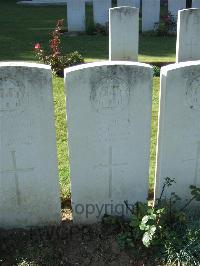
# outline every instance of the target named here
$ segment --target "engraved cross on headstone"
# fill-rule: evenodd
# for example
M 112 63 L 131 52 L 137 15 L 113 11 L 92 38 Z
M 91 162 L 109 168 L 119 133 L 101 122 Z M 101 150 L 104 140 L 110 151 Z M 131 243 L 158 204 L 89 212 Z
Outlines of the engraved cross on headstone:
M 34 170 L 34 168 L 18 168 L 17 166 L 16 157 L 16 153 L 15 151 L 11 151 L 12 166 L 11 169 L 9 169 L 1 170 L 0 173 L 13 173 L 15 178 L 16 195 L 17 203 L 19 206 L 21 201 L 20 199 L 20 195 L 19 182 L 19 178 L 18 174 L 21 172 L 29 172 Z
M 112 191 L 113 175 L 113 167 L 122 166 L 127 165 L 127 163 L 113 163 L 113 151 L 112 146 L 109 146 L 109 153 L 108 164 L 100 164 L 97 166 L 95 167 L 103 167 L 108 168 L 109 176 L 109 188 L 108 197 L 111 198 L 112 198 Z

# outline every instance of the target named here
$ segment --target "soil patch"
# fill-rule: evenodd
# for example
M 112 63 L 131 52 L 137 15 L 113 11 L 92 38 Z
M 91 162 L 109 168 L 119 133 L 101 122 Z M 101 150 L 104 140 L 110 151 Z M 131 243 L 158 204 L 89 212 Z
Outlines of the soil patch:
M 62 212 L 63 220 L 61 226 L 55 227 L 33 228 L 29 230 L 0 230 L 0 265 L 4 266 L 19 265 L 29 265 L 33 266 L 38 265 L 46 265 L 50 266 L 65 265 L 119 265 L 144 265 L 135 261 L 134 260 L 130 250 L 126 252 L 120 249 L 116 241 L 116 237 L 120 228 L 116 225 L 94 224 L 96 225 L 73 225 L 71 218 L 71 209 L 64 209 Z

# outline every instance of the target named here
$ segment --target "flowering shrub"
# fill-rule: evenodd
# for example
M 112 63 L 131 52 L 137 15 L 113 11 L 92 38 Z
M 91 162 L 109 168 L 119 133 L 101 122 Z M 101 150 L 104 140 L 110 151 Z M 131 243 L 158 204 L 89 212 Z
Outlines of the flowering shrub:
M 161 18 L 160 22 L 155 24 L 155 31 L 158 35 L 163 36 L 170 34 L 168 33 L 172 33 L 176 32 L 176 28 L 177 22 L 176 24 L 177 18 L 177 17 L 172 15 L 170 12 L 166 15 L 161 17 Z
M 50 52 L 48 55 L 39 43 L 36 43 L 34 48 L 36 55 L 40 62 L 50 65 L 52 70 L 55 75 L 63 76 L 63 72 L 64 68 L 79 64 L 84 63 L 84 59 L 77 51 L 64 55 L 61 54 L 61 50 L 60 46 L 61 40 L 61 32 L 63 24 L 63 18 L 62 20 L 58 20 L 56 27 L 52 33 L 50 34 L 51 38 L 49 42 Z

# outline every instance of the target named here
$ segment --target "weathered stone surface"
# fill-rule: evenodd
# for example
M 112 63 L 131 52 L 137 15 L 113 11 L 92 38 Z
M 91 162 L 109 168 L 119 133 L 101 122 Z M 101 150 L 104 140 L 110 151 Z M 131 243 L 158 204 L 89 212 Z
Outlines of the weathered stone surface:
M 65 84 L 67 99 L 67 110 L 70 162 L 73 217 L 75 223 L 91 223 L 99 221 L 105 213 L 116 215 L 128 215 L 128 211 L 125 209 L 124 200 L 128 200 L 131 204 L 137 201 L 146 201 L 148 192 L 149 161 L 150 145 L 151 111 L 151 86 L 152 70 L 149 65 L 138 63 L 119 61 L 121 62 L 107 62 L 95 63 L 69 68 L 65 70 Z
M 200 8 L 200 0 L 192 0 L 192 7 L 195 8 Z
M 128 6 L 133 7 L 140 8 L 140 0 L 117 0 L 117 4 L 118 8 L 120 6 Z
M 175 178 L 176 184 L 171 187 L 166 189 L 164 196 L 169 197 L 171 192 L 176 192 L 182 199 L 186 199 L 190 198 L 189 185 L 200 185 L 200 61 L 188 62 L 170 65 L 166 67 L 162 68 L 161 77 L 161 92 L 160 101 L 159 124 L 158 144 L 157 153 L 156 188 L 156 197 L 159 197 L 161 192 L 165 177 Z
M 109 8 L 113 7 L 112 6 L 112 1 L 110 0 L 93 0 L 93 4 L 94 20 L 95 25 L 96 23 L 104 25 L 109 21 Z
M 155 23 L 158 23 L 160 19 L 160 0 L 143 0 L 142 3 L 142 30 L 143 32 L 147 31 L 151 31 L 154 30 Z
M 139 23 L 139 9 L 131 7 L 119 7 L 110 9 L 109 14 L 110 21 L 109 34 L 109 60 L 117 60 L 138 61 L 138 57 Z
M 75 31 L 80 32 L 86 31 L 85 30 L 85 0 L 67 0 L 67 11 L 68 27 L 68 31 L 71 32 Z
M 141 3 L 140 5 L 141 0 L 135 0 L 135 7 L 140 9 L 140 7 Z
M 178 16 L 178 11 L 186 8 L 186 0 L 168 0 L 168 11 L 174 16 Z
M 9 228 L 33 226 L 40 226 L 60 223 L 60 207 L 57 164 L 56 144 L 54 120 L 53 102 L 51 72 L 50 67 L 44 65 L 28 63 L 9 63 L 0 63 L 0 184 L 0 228 Z
M 200 9 L 191 8 L 193 9 L 188 9 L 180 10 L 178 13 L 177 37 L 176 56 L 176 61 L 179 62 L 187 61 L 198 60 L 200 59 Z

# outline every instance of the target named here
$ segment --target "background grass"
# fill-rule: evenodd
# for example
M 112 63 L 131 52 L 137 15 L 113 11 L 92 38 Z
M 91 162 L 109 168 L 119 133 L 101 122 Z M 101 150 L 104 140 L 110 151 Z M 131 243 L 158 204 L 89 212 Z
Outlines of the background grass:
M 37 42 L 44 44 L 44 48 L 48 46 L 49 33 L 54 27 L 57 20 L 63 18 L 66 25 L 66 18 L 67 14 L 65 6 L 57 7 L 59 6 L 34 7 L 17 5 L 15 0 L 1 0 L 0 3 L 0 56 L 1 60 L 23 60 L 36 61 L 33 51 L 34 44 Z M 166 62 L 168 61 L 173 62 L 175 59 L 175 37 L 159 37 L 144 35 L 140 36 L 139 59 L 140 61 L 149 62 Z M 63 51 L 68 52 L 75 50 L 79 50 L 83 55 L 87 61 L 95 61 L 104 59 L 108 59 L 108 36 L 95 36 L 81 35 L 83 36 L 65 37 L 63 39 Z M 92 17 L 91 7 L 87 7 L 87 13 Z
M 21 6 L 16 4 L 15 0 L 0 0 L 0 61 L 7 61 L 16 60 L 35 61 L 36 59 L 33 50 L 34 44 L 38 42 L 47 48 L 49 39 L 49 33 L 54 27 L 58 19 L 64 18 L 66 23 L 66 6 L 33 7 Z M 58 151 L 59 171 L 61 190 L 61 194 L 63 198 L 70 197 L 69 162 L 67 152 L 66 116 L 65 109 L 65 97 L 64 92 L 63 79 L 54 77 L 53 81 L 55 112 Z M 77 50 L 85 57 L 86 62 L 89 62 L 108 59 L 108 37 L 96 35 L 82 35 L 72 37 L 62 36 L 63 52 L 69 52 Z M 139 56 L 139 61 L 144 62 L 175 62 L 175 37 L 159 37 L 147 35 L 140 35 Z M 151 154 L 150 181 L 150 188 L 152 193 L 155 167 L 155 152 L 157 128 L 158 97 L 159 89 L 159 78 L 154 78 L 153 89 L 152 131 Z M 87 6 L 87 14 L 89 14 L 89 20 L 87 20 L 87 28 L 90 23 L 92 15 L 92 11 L 91 7 Z

